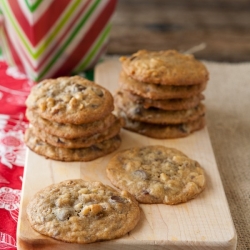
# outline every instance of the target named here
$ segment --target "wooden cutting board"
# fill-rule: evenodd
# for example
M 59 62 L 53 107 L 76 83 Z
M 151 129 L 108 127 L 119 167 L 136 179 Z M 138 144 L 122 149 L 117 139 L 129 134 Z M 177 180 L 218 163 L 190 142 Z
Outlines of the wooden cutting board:
M 190 157 L 198 161 L 205 170 L 207 179 L 207 186 L 203 193 L 193 200 L 186 203 L 173 206 L 165 205 L 141 205 L 141 218 L 137 226 L 130 233 L 119 239 L 89 244 L 73 244 L 61 242 L 39 234 L 31 228 L 26 217 L 26 207 L 29 201 L 36 192 L 48 185 L 68 179 L 81 178 L 87 180 L 97 180 L 107 184 L 112 185 L 105 175 L 105 168 L 109 160 L 116 152 L 106 156 L 90 162 L 84 163 L 77 162 L 71 163 L 60 162 L 46 159 L 28 150 L 24 173 L 22 195 L 17 232 L 17 244 L 19 250 L 44 249 L 48 250 L 52 249 L 59 250 L 65 249 L 70 250 L 75 250 L 118 249 L 122 250 L 133 249 L 148 249 L 194 250 L 199 249 L 206 250 L 210 249 L 231 250 L 236 249 L 236 234 L 218 170 L 208 134 L 207 127 L 185 138 L 166 140 L 160 140 L 148 138 L 125 130 L 121 131 L 122 144 L 119 150 L 135 146 L 152 145 L 159 144 L 176 148 L 182 151 Z M 97 66 L 95 73 L 95 81 L 104 86 L 113 93 L 117 89 L 118 85 L 117 81 L 120 69 L 120 65 L 116 57 L 105 61 Z

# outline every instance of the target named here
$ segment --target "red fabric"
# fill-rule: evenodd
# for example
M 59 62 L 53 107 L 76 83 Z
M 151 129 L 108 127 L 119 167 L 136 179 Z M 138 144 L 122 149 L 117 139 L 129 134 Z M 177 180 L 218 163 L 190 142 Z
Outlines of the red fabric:
M 23 139 L 24 132 L 28 124 L 25 115 L 25 101 L 31 88 L 35 83 L 29 80 L 22 74 L 13 68 L 8 67 L 6 63 L 0 60 L 0 250 L 11 250 L 16 249 L 16 231 L 19 208 L 21 193 L 23 170 L 25 158 L 25 145 Z
M 17 4 L 17 0 L 9 0 L 8 3 L 14 15 L 18 20 L 18 22 L 24 32 L 26 37 L 30 40 L 31 44 L 35 47 L 42 39 L 48 32 L 48 28 L 46 27 L 52 27 L 59 18 L 62 13 L 65 9 L 72 2 L 69 0 L 60 0 L 60 4 L 58 4 L 58 1 L 52 1 L 49 7 L 49 11 L 45 11 L 35 24 L 32 27 L 32 31 L 30 24 L 23 11 L 21 8 L 20 4 Z M 51 14 L 51 9 L 53 14 L 52 16 Z

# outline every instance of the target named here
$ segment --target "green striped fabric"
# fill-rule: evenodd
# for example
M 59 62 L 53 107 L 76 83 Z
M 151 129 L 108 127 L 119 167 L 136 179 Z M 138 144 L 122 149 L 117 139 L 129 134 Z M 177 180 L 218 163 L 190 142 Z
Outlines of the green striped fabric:
M 90 52 L 87 56 L 86 59 L 74 70 L 78 72 L 81 71 L 86 68 L 86 67 L 91 61 L 96 54 L 96 53 L 101 47 L 103 43 L 108 36 L 111 29 L 111 24 L 109 23 L 106 27 L 101 34 L 99 38 L 93 47 Z
M 31 1 L 32 3 L 29 2 L 29 0 L 25 0 L 26 5 L 31 12 L 37 11 L 36 10 L 39 6 L 43 0 L 39 0 L 35 1 L 36 2 Z
M 111 17 L 115 9 L 117 0 L 77 0 L 65 1 L 59 6 L 61 0 L 17 0 L 17 2 L 6 0 L 0 0 L 2 13 L 5 20 L 5 29 L 0 28 L 0 32 L 2 51 L 0 50 L 1 54 L 9 65 L 14 65 L 18 61 L 18 68 L 26 74 L 31 80 L 38 81 L 45 78 L 61 75 L 76 74 L 90 68 L 95 64 L 106 49 L 111 28 Z M 88 79 L 93 79 L 93 71 L 88 71 L 84 73 Z M 52 19 L 47 18 L 54 14 Z M 41 32 L 38 31 L 40 27 Z
M 41 73 L 37 78 L 39 79 L 43 78 L 51 67 L 51 66 L 55 64 L 55 63 L 60 57 L 65 50 L 71 43 L 71 42 L 78 33 L 80 30 L 84 25 L 91 15 L 95 10 L 100 3 L 100 0 L 96 0 L 95 2 L 88 11 L 82 19 L 81 19 L 76 27 L 66 41 L 61 47 L 60 49 L 52 59 L 47 65 L 47 66 Z
M 54 29 L 50 36 L 47 37 L 45 41 L 42 42 L 36 50 L 37 51 L 32 51 L 30 45 L 24 35 L 19 28 L 15 20 L 6 5 L 5 1 L 2 1 L 2 6 L 5 11 L 15 30 L 24 45 L 30 56 L 34 59 L 38 59 L 45 50 L 47 47 L 55 38 L 62 29 L 69 19 L 81 2 L 81 0 L 75 0 L 73 5 L 69 8 L 65 14 L 63 19 L 57 25 Z

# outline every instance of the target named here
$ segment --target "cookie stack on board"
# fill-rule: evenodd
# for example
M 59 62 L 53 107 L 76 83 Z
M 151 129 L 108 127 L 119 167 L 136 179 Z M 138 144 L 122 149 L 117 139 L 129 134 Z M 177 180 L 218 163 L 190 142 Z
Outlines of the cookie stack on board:
M 120 87 L 115 96 L 115 103 L 117 115 L 124 118 L 125 122 L 124 128 L 150 137 L 162 139 L 184 137 L 195 131 L 204 127 L 205 123 L 205 107 L 201 102 L 204 98 L 202 92 L 206 87 L 209 75 L 205 66 L 191 55 L 187 55 L 179 53 L 175 50 L 161 51 L 156 52 L 144 50 L 141 50 L 129 57 L 121 57 L 122 70 L 119 79 Z
M 112 94 L 107 90 L 91 81 L 78 76 L 72 77 L 62 77 L 55 79 L 47 79 L 41 82 L 32 88 L 31 92 L 26 101 L 27 108 L 26 115 L 31 125 L 27 130 L 25 134 L 25 141 L 27 146 L 33 151 L 48 158 L 61 161 L 90 161 L 112 152 L 120 146 L 121 140 L 119 136 L 121 125 L 120 120 L 112 114 L 114 107 Z

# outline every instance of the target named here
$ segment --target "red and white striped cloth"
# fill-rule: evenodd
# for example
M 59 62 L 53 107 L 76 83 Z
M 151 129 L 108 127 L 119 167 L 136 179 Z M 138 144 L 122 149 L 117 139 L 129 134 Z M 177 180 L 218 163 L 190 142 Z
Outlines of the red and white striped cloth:
M 116 0 L 48 0 L 44 1 L 40 0 L 0 0 L 0 37 L 5 58 L 9 65 L 15 65 L 31 79 L 39 82 L 41 79 L 55 77 L 63 75 L 74 74 L 93 67 L 100 57 L 105 51 L 108 43 L 111 26 L 111 18 L 114 12 L 116 4 Z
M 19 209 L 20 200 L 21 196 L 22 180 L 25 158 L 25 145 L 23 139 L 25 128 L 29 125 L 25 117 L 25 101 L 30 90 L 34 83 L 26 78 L 26 76 L 20 73 L 15 69 L 7 66 L 6 62 L 0 60 L 0 250 L 9 250 L 16 249 L 16 231 Z

